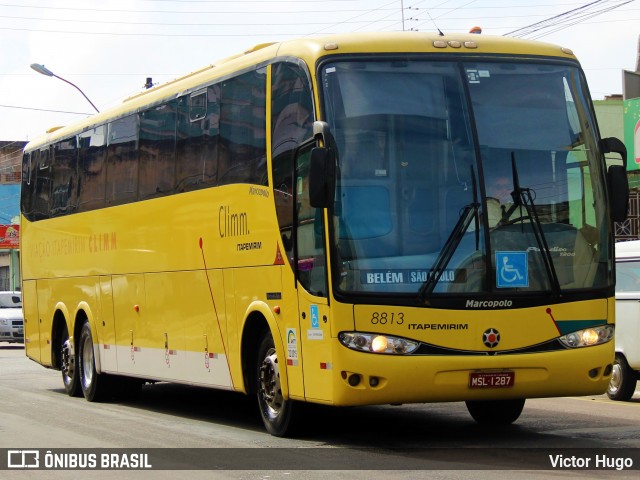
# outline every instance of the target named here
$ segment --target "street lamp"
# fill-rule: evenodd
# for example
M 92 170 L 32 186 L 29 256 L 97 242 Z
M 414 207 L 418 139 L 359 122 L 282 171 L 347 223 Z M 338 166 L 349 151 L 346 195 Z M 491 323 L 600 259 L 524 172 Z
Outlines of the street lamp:
M 92 106 L 99 114 L 99 110 L 97 108 L 80 88 L 71 82 L 55 74 L 48 69 L 43 65 L 34 63 L 29 66 L 37 72 L 43 75 L 57 78 L 69 84 L 78 90 Z

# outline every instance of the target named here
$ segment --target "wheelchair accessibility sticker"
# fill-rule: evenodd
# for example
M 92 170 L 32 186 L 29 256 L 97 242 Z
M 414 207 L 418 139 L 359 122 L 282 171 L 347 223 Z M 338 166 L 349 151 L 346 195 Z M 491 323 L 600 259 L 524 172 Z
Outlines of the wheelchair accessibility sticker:
M 498 288 L 529 287 L 528 270 L 528 252 L 500 251 L 496 251 L 496 283 Z
M 310 307 L 311 327 L 316 329 L 320 328 L 319 321 L 319 313 L 318 306 L 316 305 L 310 305 Z

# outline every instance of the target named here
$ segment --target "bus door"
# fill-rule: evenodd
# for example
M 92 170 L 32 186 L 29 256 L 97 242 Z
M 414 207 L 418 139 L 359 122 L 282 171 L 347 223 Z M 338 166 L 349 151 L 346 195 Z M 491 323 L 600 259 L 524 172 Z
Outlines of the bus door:
M 295 193 L 296 203 L 295 228 L 299 315 L 300 334 L 299 340 L 304 357 L 303 368 L 305 383 L 305 398 L 328 401 L 332 397 L 331 386 L 331 374 L 332 362 L 330 344 L 331 331 L 328 298 L 327 264 L 326 259 L 326 244 L 323 232 L 323 210 L 310 206 L 308 185 L 310 149 L 305 149 L 297 155 L 295 174 Z

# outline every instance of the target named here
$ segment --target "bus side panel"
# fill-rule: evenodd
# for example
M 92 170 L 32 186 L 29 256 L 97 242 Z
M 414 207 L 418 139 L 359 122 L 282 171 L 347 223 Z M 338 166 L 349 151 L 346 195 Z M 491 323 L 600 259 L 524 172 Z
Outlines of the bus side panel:
M 241 369 L 241 361 L 238 350 L 241 342 L 240 335 L 244 328 L 243 320 L 251 314 L 251 304 L 255 302 L 267 306 L 275 323 L 271 325 L 271 333 L 274 337 L 274 342 L 281 345 L 285 351 L 277 353 L 283 353 L 286 358 L 287 370 L 287 387 L 288 395 L 294 398 L 304 399 L 304 387 L 302 365 L 302 352 L 299 345 L 300 333 L 300 325 L 298 321 L 298 311 L 295 297 L 291 295 L 286 295 L 283 291 L 281 267 L 267 266 L 247 268 L 233 269 L 225 271 L 225 283 L 228 305 L 235 305 L 235 319 L 229 318 L 229 342 L 233 349 L 232 354 L 234 370 Z M 280 307 L 280 313 L 276 314 L 273 310 L 276 306 Z M 291 348 L 291 354 L 286 353 Z
M 37 280 L 37 309 L 39 334 L 37 342 L 40 352 L 40 364 L 48 366 L 52 365 L 51 344 L 52 323 L 54 312 L 53 308 L 56 304 L 53 299 L 52 284 L 52 280 Z M 72 336 L 72 325 L 69 329 L 69 335 Z
M 99 277 L 97 287 L 98 291 L 99 311 L 100 318 L 96 320 L 96 327 L 98 334 L 97 340 L 100 345 L 100 367 L 102 372 L 116 373 L 118 369 L 114 314 L 113 305 L 113 294 L 110 276 Z
M 122 373 L 127 373 L 139 376 L 147 375 L 142 355 L 142 344 L 145 340 L 143 336 L 143 323 L 147 314 L 144 287 L 144 277 L 141 273 L 132 275 L 113 275 L 112 280 L 113 306 L 116 342 L 120 353 L 117 355 L 118 371 Z
M 22 288 L 24 323 L 24 331 L 26 355 L 31 359 L 41 364 L 40 326 L 38 307 L 37 284 L 36 280 L 29 281 L 23 281 Z
M 176 314 L 183 316 L 185 323 L 184 331 L 186 348 L 189 359 L 188 377 L 195 383 L 218 386 L 228 388 L 240 381 L 242 372 L 237 372 L 237 376 L 232 380 L 230 369 L 230 351 L 227 315 L 227 311 L 224 295 L 225 291 L 222 270 L 210 270 L 179 274 L 177 288 L 172 295 L 177 295 L 174 301 L 177 310 Z
M 146 274 L 144 283 L 147 302 L 147 311 L 145 329 L 150 340 L 150 347 L 155 348 L 154 359 L 159 355 L 160 362 L 155 361 L 150 374 L 157 378 L 165 378 L 183 382 L 209 385 L 228 388 L 232 385 L 223 340 L 226 336 L 226 310 L 222 300 L 224 290 L 220 271 L 189 271 Z

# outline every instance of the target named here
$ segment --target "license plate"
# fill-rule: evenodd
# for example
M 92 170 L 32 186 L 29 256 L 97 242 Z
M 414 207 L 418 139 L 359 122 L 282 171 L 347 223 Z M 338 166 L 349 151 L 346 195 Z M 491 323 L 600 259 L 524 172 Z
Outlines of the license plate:
M 498 388 L 509 388 L 514 386 L 515 380 L 515 372 L 511 371 L 501 371 L 499 372 L 470 372 L 469 381 L 469 388 L 479 389 Z

